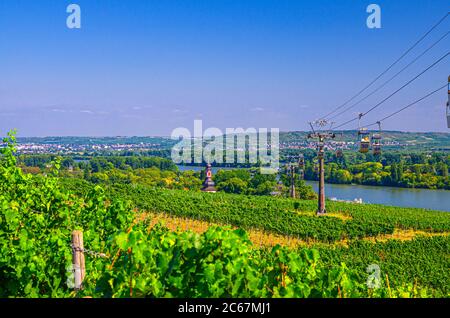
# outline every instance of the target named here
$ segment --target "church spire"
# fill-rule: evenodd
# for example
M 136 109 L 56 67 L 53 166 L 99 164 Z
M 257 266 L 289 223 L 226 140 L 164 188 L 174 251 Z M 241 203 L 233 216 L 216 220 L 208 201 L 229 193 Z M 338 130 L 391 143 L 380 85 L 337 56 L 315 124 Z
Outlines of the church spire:
M 211 164 L 208 163 L 206 167 L 206 175 L 205 180 L 203 184 L 202 191 L 205 192 L 213 192 L 211 193 L 217 192 L 214 181 L 212 179 L 212 175 Z

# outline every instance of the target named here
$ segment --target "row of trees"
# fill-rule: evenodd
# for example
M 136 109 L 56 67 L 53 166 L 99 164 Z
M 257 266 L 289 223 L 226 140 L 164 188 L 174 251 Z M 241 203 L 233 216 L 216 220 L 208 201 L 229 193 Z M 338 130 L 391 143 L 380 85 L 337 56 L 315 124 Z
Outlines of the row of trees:
M 422 153 L 388 152 L 376 157 L 371 154 L 364 154 L 352 152 L 345 152 L 343 157 L 338 157 L 332 152 L 326 152 L 325 178 L 327 182 L 345 184 L 351 183 L 369 185 L 405 187 L 414 188 L 450 189 L 450 179 L 449 175 L 450 155 L 443 153 Z M 121 156 L 95 156 L 81 159 L 69 156 L 62 158 L 61 165 L 77 175 L 82 171 L 83 178 L 95 182 L 117 182 L 132 183 L 136 182 L 170 188 L 200 189 L 204 176 L 200 174 L 179 173 L 176 165 L 169 159 L 152 156 Z M 267 195 L 277 192 L 286 193 L 291 181 L 283 176 L 286 174 L 282 171 L 280 180 L 282 184 L 280 185 L 275 175 L 260 175 L 258 167 L 248 169 L 221 170 L 214 178 L 219 190 L 232 193 Z M 56 157 L 53 155 L 28 155 L 17 158 L 19 162 L 27 172 L 38 173 L 45 170 L 47 166 Z M 306 163 L 305 170 L 305 180 L 318 180 L 318 168 L 315 162 L 316 152 L 312 150 L 303 151 Z M 313 192 L 300 180 L 296 178 L 295 183 L 300 198 L 313 198 Z M 282 154 L 282 160 L 288 160 L 294 153 L 289 151 Z
M 400 150 L 395 151 L 391 150 L 387 151 L 383 151 L 381 155 L 374 155 L 370 152 L 365 154 L 355 151 L 344 151 L 342 157 L 338 157 L 335 151 L 329 150 L 325 152 L 325 161 L 338 163 L 344 167 L 351 165 L 372 162 L 378 162 L 385 166 L 402 163 L 406 165 L 422 164 L 433 165 L 440 163 L 443 163 L 450 167 L 450 154 L 447 152 L 423 152 Z M 317 152 L 313 149 L 283 149 L 280 153 L 281 161 L 286 162 L 292 157 L 296 157 L 301 153 L 307 162 L 313 162 L 317 157 Z
M 75 177 L 99 184 L 139 184 L 151 187 L 156 187 L 172 189 L 201 190 L 203 180 L 205 179 L 204 170 L 198 172 L 192 171 L 181 171 L 169 160 L 157 157 L 131 157 L 113 156 L 111 157 L 94 157 L 86 161 L 75 161 L 70 157 L 63 158 L 61 175 L 67 177 Z M 279 180 L 275 174 L 261 174 L 258 168 L 246 169 L 220 170 L 213 177 L 219 191 L 230 193 L 252 195 L 287 195 L 290 182 L 283 174 Z M 47 173 L 51 169 L 50 163 L 54 156 L 48 155 L 34 156 L 21 157 L 22 169 L 26 172 L 37 174 Z M 302 181 L 298 179 L 295 180 L 297 197 L 303 199 L 311 199 L 315 197 L 314 191 Z
M 261 174 L 254 170 L 238 169 L 233 170 L 219 170 L 214 177 L 214 180 L 218 189 L 228 193 L 245 194 L 268 195 L 275 191 L 277 183 L 275 175 L 269 175 Z
M 61 162 L 62 167 L 67 168 L 78 168 L 89 171 L 93 173 L 106 171 L 115 168 L 123 170 L 132 169 L 157 167 L 158 169 L 165 170 L 176 171 L 177 169 L 176 165 L 169 159 L 153 156 L 106 156 L 84 157 L 63 156 Z M 46 168 L 57 156 L 55 155 L 46 154 L 42 155 L 22 155 L 18 157 L 19 164 L 28 167 L 38 167 L 42 169 Z
M 286 196 L 288 193 L 291 180 L 283 170 L 278 180 L 276 174 L 261 174 L 258 169 L 234 169 L 232 170 L 219 170 L 217 174 L 214 176 L 214 180 L 218 189 L 229 193 L 263 195 L 275 195 Z M 297 177 L 294 181 L 296 188 L 296 197 L 302 199 L 312 199 L 316 197 L 316 195 L 312 188 L 304 183 L 304 181 Z

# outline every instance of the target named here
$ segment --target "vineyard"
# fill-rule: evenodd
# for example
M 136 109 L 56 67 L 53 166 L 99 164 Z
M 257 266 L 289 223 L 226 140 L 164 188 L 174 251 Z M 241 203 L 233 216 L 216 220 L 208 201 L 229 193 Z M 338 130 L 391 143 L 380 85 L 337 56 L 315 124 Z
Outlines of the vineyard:
M 316 201 L 286 199 L 280 198 L 237 195 L 218 193 L 213 195 L 206 193 L 190 191 L 157 189 L 138 185 L 130 185 L 116 184 L 106 188 L 109 195 L 116 198 L 128 199 L 140 209 L 155 212 L 163 212 L 173 215 L 238 226 L 246 229 L 257 228 L 285 235 L 328 242 L 332 242 L 344 239 L 351 239 L 376 236 L 382 234 L 392 234 L 396 228 L 405 229 L 423 230 L 429 232 L 450 232 L 450 214 L 443 212 L 431 211 L 420 209 L 391 207 L 379 205 L 360 205 L 335 202 L 329 202 L 327 206 L 330 215 L 322 218 L 315 217 Z M 86 193 L 95 185 L 76 179 L 66 179 L 61 181 L 64 187 L 72 189 L 80 194 Z
M 449 262 L 441 257 L 450 251 L 450 240 L 446 233 L 433 233 L 421 231 L 406 230 L 396 230 L 394 234 L 383 237 L 367 238 L 350 241 L 342 241 L 331 244 L 310 240 L 306 241 L 289 236 L 285 236 L 257 229 L 249 229 L 247 232 L 254 248 L 269 249 L 278 244 L 292 249 L 315 248 L 320 252 L 322 262 L 329 268 L 343 261 L 351 268 L 356 269 L 355 273 L 360 281 L 364 281 L 367 277 L 366 267 L 370 264 L 378 264 L 391 280 L 391 284 L 395 286 L 414 281 L 416 284 L 425 285 L 436 291 L 435 296 L 448 293 L 448 286 L 450 286 L 450 278 L 448 274 Z M 151 213 L 151 226 L 161 222 L 173 231 L 191 231 L 202 233 L 215 224 L 188 218 L 175 217 L 165 213 Z M 149 213 L 143 213 L 144 217 Z
M 323 262 L 330 268 L 341 261 L 355 269 L 360 281 L 367 277 L 366 267 L 373 263 L 382 266 L 384 273 L 388 274 L 393 285 L 400 285 L 412 282 L 431 288 L 438 296 L 449 295 L 450 277 L 449 273 L 450 263 L 450 213 L 412 208 L 403 208 L 378 205 L 361 205 L 336 202 L 328 202 L 328 216 L 315 218 L 316 202 L 267 197 L 248 196 L 219 193 L 211 194 L 199 192 L 156 189 L 135 185 L 115 185 L 107 188 L 108 196 L 127 199 L 140 209 L 174 217 L 191 219 L 216 224 L 229 224 L 246 230 L 251 234 L 260 231 L 273 234 L 271 241 L 280 242 L 285 241 L 287 246 L 292 246 L 294 242 L 300 241 L 299 247 L 312 246 L 320 250 Z M 94 186 L 78 179 L 66 179 L 61 181 L 64 186 L 80 193 L 86 193 Z M 384 242 L 383 237 L 395 237 L 397 232 L 412 233 L 405 242 L 400 234 L 398 240 Z M 280 235 L 284 236 L 284 240 L 277 239 Z M 257 239 L 254 244 L 260 244 Z
M 59 160 L 54 161 L 52 171 L 45 176 L 24 174 L 16 165 L 14 135 L 10 134 L 2 151 L 0 170 L 0 297 L 286 297 L 415 297 L 448 296 L 449 241 L 447 236 L 422 239 L 418 238 L 406 243 L 391 241 L 385 244 L 358 241 L 357 239 L 392 233 L 397 228 L 410 228 L 439 233 L 448 232 L 450 224 L 448 214 L 418 210 L 387 208 L 383 211 L 376 206 L 361 207 L 342 204 L 330 205 L 330 216 L 318 218 L 313 216 L 314 208 L 313 202 L 219 194 L 214 195 L 185 191 L 156 190 L 151 188 L 115 185 L 105 189 L 79 180 L 58 178 Z M 288 249 L 284 247 L 258 248 L 253 245 L 245 229 L 259 228 L 270 232 L 328 243 L 344 239 L 351 240 L 350 247 Z M 238 226 L 243 229 L 211 226 L 203 233 L 188 231 L 172 231 L 160 225 L 151 226 L 152 217 L 142 217 L 139 209 Z M 72 230 L 81 230 L 84 235 L 85 248 L 94 252 L 86 254 L 86 276 L 81 290 L 75 291 L 71 283 L 73 273 L 71 237 Z M 367 288 L 367 260 L 381 265 L 383 272 L 379 288 Z M 415 265 L 417 271 L 409 271 Z

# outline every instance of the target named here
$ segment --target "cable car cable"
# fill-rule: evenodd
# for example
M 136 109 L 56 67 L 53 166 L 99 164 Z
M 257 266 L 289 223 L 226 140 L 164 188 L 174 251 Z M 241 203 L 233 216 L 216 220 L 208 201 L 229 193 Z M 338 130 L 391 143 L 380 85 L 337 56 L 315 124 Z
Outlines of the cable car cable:
M 447 18 L 450 13 L 450 12 L 448 12 L 434 25 L 418 40 L 409 48 L 396 60 L 386 69 L 381 73 L 373 80 L 366 86 L 355 95 L 348 100 L 344 103 L 333 110 L 324 116 L 319 119 L 324 119 L 336 112 L 338 110 L 345 106 L 354 99 L 362 93 L 368 88 L 374 84 L 377 80 L 385 74 L 401 60 L 413 49 L 421 42 L 437 27 Z
M 406 109 L 413 106 L 414 105 L 425 99 L 441 90 L 446 87 L 447 87 L 448 84 L 446 84 L 422 97 L 407 105 L 391 114 L 371 124 L 367 125 L 364 126 L 366 127 L 370 127 L 378 124 L 379 123 L 383 122 L 383 121 L 392 117 Z
M 386 85 L 399 75 L 410 66 L 413 64 L 430 50 L 447 36 L 450 34 L 450 31 L 447 31 L 439 40 L 435 42 L 424 51 L 418 56 L 393 76 L 369 94 L 364 97 L 357 102 L 351 105 L 332 117 L 328 118 L 328 120 L 332 120 L 349 110 L 377 92 Z
M 359 119 L 359 117 L 362 117 L 373 111 L 375 109 L 381 105 L 386 101 L 395 95 L 404 88 L 406 87 L 436 65 L 440 62 L 450 54 L 450 52 L 448 52 L 440 58 L 417 75 L 387 97 L 377 104 L 372 107 L 367 111 L 363 113 L 362 113 L 357 117 L 347 121 L 342 124 L 337 126 L 334 128 L 335 130 L 354 121 Z
M 449 51 L 435 62 L 420 73 L 417 75 L 412 79 L 395 91 L 394 92 L 379 103 L 371 108 L 362 115 L 364 116 L 366 115 L 378 107 L 387 100 L 389 99 L 396 94 L 401 90 L 410 84 L 417 79 L 422 75 L 432 68 L 444 59 L 449 55 L 450 55 L 450 51 Z

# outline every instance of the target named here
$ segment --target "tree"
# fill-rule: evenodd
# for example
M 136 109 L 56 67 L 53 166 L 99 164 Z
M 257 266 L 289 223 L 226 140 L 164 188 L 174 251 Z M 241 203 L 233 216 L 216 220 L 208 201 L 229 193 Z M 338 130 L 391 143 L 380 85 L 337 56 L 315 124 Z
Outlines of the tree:
M 248 184 L 240 178 L 234 177 L 227 180 L 217 183 L 217 188 L 222 191 L 229 193 L 241 194 L 247 191 Z
M 274 183 L 270 181 L 265 181 L 265 182 L 258 184 L 258 185 L 254 191 L 254 194 L 259 195 L 270 195 L 270 194 L 274 189 Z
M 303 181 L 305 180 L 297 180 L 296 183 L 296 197 L 300 199 L 307 200 L 312 200 L 317 198 L 317 195 L 314 190 L 312 186 L 308 185 Z
M 436 164 L 436 171 L 437 175 L 444 177 L 448 177 L 448 167 L 444 162 L 440 162 Z
M 249 186 L 255 189 L 259 188 L 257 187 L 268 182 L 270 183 L 272 187 L 274 187 L 276 183 L 276 178 L 274 174 L 262 174 L 258 172 L 254 174 L 249 183 Z
M 391 165 L 390 173 L 391 175 L 391 180 L 393 184 L 397 184 L 400 179 L 399 176 L 398 167 L 395 163 Z
M 339 183 L 344 184 L 348 184 L 352 182 L 353 177 L 351 173 L 347 170 L 342 169 L 338 169 L 335 174 L 336 182 Z

